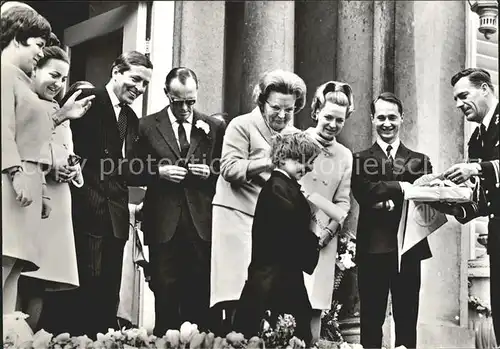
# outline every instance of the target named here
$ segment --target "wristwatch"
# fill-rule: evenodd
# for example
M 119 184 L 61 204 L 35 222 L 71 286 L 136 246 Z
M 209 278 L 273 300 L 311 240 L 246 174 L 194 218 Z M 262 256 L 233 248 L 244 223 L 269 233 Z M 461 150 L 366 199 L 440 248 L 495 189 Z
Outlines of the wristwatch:
M 325 229 L 328 233 L 328 234 L 332 239 L 335 235 L 335 234 L 329 227 L 325 227 Z

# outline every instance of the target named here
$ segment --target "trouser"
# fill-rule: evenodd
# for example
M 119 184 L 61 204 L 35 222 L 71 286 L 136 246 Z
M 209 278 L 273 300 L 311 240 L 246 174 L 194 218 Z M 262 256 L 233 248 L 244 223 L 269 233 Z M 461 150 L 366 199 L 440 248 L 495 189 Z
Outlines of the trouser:
M 500 219 L 494 218 L 490 220 L 488 228 L 489 232 L 488 241 L 488 249 L 490 260 L 490 292 L 492 317 L 497 344 L 500 345 Z
M 96 236 L 88 234 L 80 234 L 75 236 L 75 241 L 80 283 L 80 287 L 73 290 L 53 292 L 47 295 L 43 314 L 41 322 L 45 323 L 47 327 L 61 332 L 68 332 L 73 335 L 86 335 L 94 339 L 97 333 L 107 333 L 109 328 L 118 329 L 116 314 L 119 301 L 119 292 L 121 283 L 123 252 L 126 240 L 116 238 L 112 236 Z
M 362 255 L 358 257 L 358 283 L 360 302 L 361 344 L 366 348 L 382 348 L 382 327 L 385 319 L 389 289 L 392 297 L 392 307 L 395 325 L 396 346 L 403 345 L 408 348 L 416 348 L 416 331 L 418 314 L 421 273 L 420 260 L 408 259 L 403 257 L 400 271 L 398 274 L 398 266 L 397 251 L 387 253 Z
M 150 284 L 155 296 L 155 320 L 154 335 L 163 336 L 168 329 L 179 329 L 181 324 L 185 321 L 198 324 L 200 330 L 206 330 L 211 328 L 214 322 L 209 309 L 210 283 L 210 242 L 201 239 L 193 223 L 186 202 L 182 206 L 181 216 L 176 230 L 172 239 L 165 243 L 149 245 L 151 278 Z

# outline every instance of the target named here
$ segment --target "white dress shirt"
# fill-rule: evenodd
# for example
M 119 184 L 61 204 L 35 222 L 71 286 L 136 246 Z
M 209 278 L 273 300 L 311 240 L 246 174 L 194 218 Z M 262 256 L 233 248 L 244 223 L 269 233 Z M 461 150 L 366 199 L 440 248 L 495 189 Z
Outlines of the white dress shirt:
M 388 156 L 389 154 L 387 154 L 387 148 L 390 144 L 392 147 L 390 154 L 392 157 L 394 159 L 396 158 L 396 154 L 400 144 L 401 143 L 399 138 L 398 138 L 392 143 L 391 144 L 387 143 L 384 141 L 379 137 L 378 137 L 376 142 L 386 154 Z
M 177 119 L 172 112 L 170 106 L 167 110 L 170 121 L 171 122 L 173 131 L 179 147 L 180 150 L 181 148 L 179 141 L 179 134 L 178 130 L 180 125 L 181 124 L 177 122 Z M 193 117 L 193 113 L 191 113 L 188 118 L 184 121 L 183 125 L 186 133 L 186 137 L 189 144 L 190 143 L 190 139 L 192 127 Z
M 112 83 L 108 83 L 105 87 L 107 91 L 109 96 L 115 113 L 116 121 L 118 122 L 119 115 L 121 111 L 120 101 L 119 100 L 112 89 L 111 84 Z M 122 155 L 125 159 L 125 139 L 122 145 Z

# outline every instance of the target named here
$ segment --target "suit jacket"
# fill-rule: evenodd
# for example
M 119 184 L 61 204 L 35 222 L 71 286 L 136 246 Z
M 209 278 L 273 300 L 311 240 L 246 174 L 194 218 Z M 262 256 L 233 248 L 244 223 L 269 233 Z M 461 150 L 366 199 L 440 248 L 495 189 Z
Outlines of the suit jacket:
M 264 186 L 258 197 L 252 229 L 252 251 L 251 262 L 248 269 L 248 280 L 243 290 L 240 301 L 247 304 L 255 304 L 255 309 L 278 309 L 294 311 L 303 311 L 311 308 L 303 278 L 303 271 L 311 275 L 314 270 L 319 257 L 318 238 L 310 229 L 311 213 L 309 204 L 301 192 L 299 184 L 279 171 L 273 171 L 270 178 Z
M 211 238 L 212 202 L 215 190 L 215 183 L 220 170 L 220 157 L 224 133 L 224 123 L 218 119 L 203 114 L 195 110 L 193 112 L 193 125 L 190 138 L 190 146 L 186 159 L 181 158 L 179 147 L 166 108 L 156 113 L 149 115 L 141 119 L 139 127 L 139 146 L 142 159 L 150 158 L 151 170 L 142 171 L 142 182 L 148 186 L 144 200 L 142 228 L 144 232 L 146 244 L 167 242 L 173 237 L 179 221 L 182 202 L 186 200 L 195 227 L 200 237 L 208 242 Z M 182 165 L 186 162 L 210 165 L 211 171 L 209 178 L 204 179 L 188 174 L 182 182 L 176 183 L 158 178 L 157 169 L 159 164 Z M 203 129 L 195 125 L 200 120 L 208 124 L 210 129 L 207 135 Z
M 357 248 L 358 254 L 369 253 L 386 253 L 397 249 L 397 234 L 402 211 L 404 196 L 399 182 L 403 181 L 412 183 L 421 176 L 432 171 L 430 160 L 426 155 L 412 151 L 400 143 L 394 161 L 394 170 L 392 171 L 385 152 L 380 147 L 376 142 L 372 147 L 364 151 L 354 154 L 352 177 L 352 192 L 360 207 L 357 231 Z M 431 257 L 428 241 L 424 239 L 407 252 L 407 258 L 414 258 L 419 260 Z M 391 199 L 395 205 L 394 210 L 376 209 L 372 207 L 375 203 Z
M 217 182 L 216 193 L 212 204 L 238 210 L 247 214 L 253 216 L 258 196 L 263 185 L 270 178 L 270 171 L 263 172 L 251 178 L 247 178 L 247 170 L 250 162 L 266 162 L 270 154 L 272 136 L 273 135 L 270 129 L 266 124 L 258 106 L 249 113 L 239 116 L 231 120 L 227 128 L 222 149 L 221 170 L 221 175 Z M 281 132 L 291 132 L 298 131 L 294 127 L 290 127 Z
M 480 186 L 476 193 L 476 202 L 473 204 L 468 204 L 461 206 L 466 209 L 466 216 L 462 219 L 457 217 L 458 222 L 465 223 L 479 216 L 488 216 L 492 220 L 500 220 L 500 179 L 499 168 L 500 148 L 499 144 L 500 136 L 500 126 L 499 105 L 498 103 L 487 130 L 482 140 L 479 137 L 479 126 L 473 133 L 468 144 L 468 153 L 470 161 L 479 161 L 482 171 L 480 178 Z M 488 249 L 491 253 L 490 244 L 492 236 L 490 236 Z
M 128 189 L 127 184 L 130 174 L 127 160 L 135 158 L 134 145 L 138 139 L 138 118 L 131 108 L 127 116 L 127 132 L 125 140 L 126 158 L 124 159 L 122 152 L 122 146 L 117 125 L 117 121 L 113 106 L 106 89 L 104 87 L 93 89 L 83 89 L 80 97 L 95 95 L 92 106 L 82 118 L 71 121 L 71 130 L 73 135 L 74 153 L 82 157 L 82 171 L 85 183 L 81 188 L 72 188 L 73 219 L 75 234 L 84 233 L 101 236 L 112 234 L 117 238 L 128 239 L 129 233 Z

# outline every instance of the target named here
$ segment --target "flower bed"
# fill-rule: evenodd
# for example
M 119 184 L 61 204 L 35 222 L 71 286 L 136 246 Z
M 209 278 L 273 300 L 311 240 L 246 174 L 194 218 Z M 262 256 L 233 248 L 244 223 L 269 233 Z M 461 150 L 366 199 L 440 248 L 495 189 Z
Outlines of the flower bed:
M 115 330 L 111 329 L 105 334 L 98 333 L 95 341 L 86 336 L 72 337 L 67 333 L 60 334 L 56 336 L 43 330 L 33 334 L 25 320 L 27 315 L 17 312 L 16 313 L 4 316 L 4 325 L 3 348 L 36 349 L 124 349 L 141 348 L 174 349 L 256 349 L 273 348 L 302 349 L 307 347 L 303 341 L 294 336 L 295 320 L 291 315 L 280 316 L 275 329 L 271 328 L 264 319 L 262 333 L 258 336 L 247 339 L 240 333 L 230 332 L 225 338 L 215 337 L 213 333 L 200 332 L 197 325 L 185 322 L 179 330 L 168 330 L 162 338 L 148 334 L 145 329 L 129 329 Z M 323 341 L 319 344 L 319 348 L 330 349 L 356 349 L 363 348 L 358 344 L 352 345 L 345 343 L 338 343 Z

